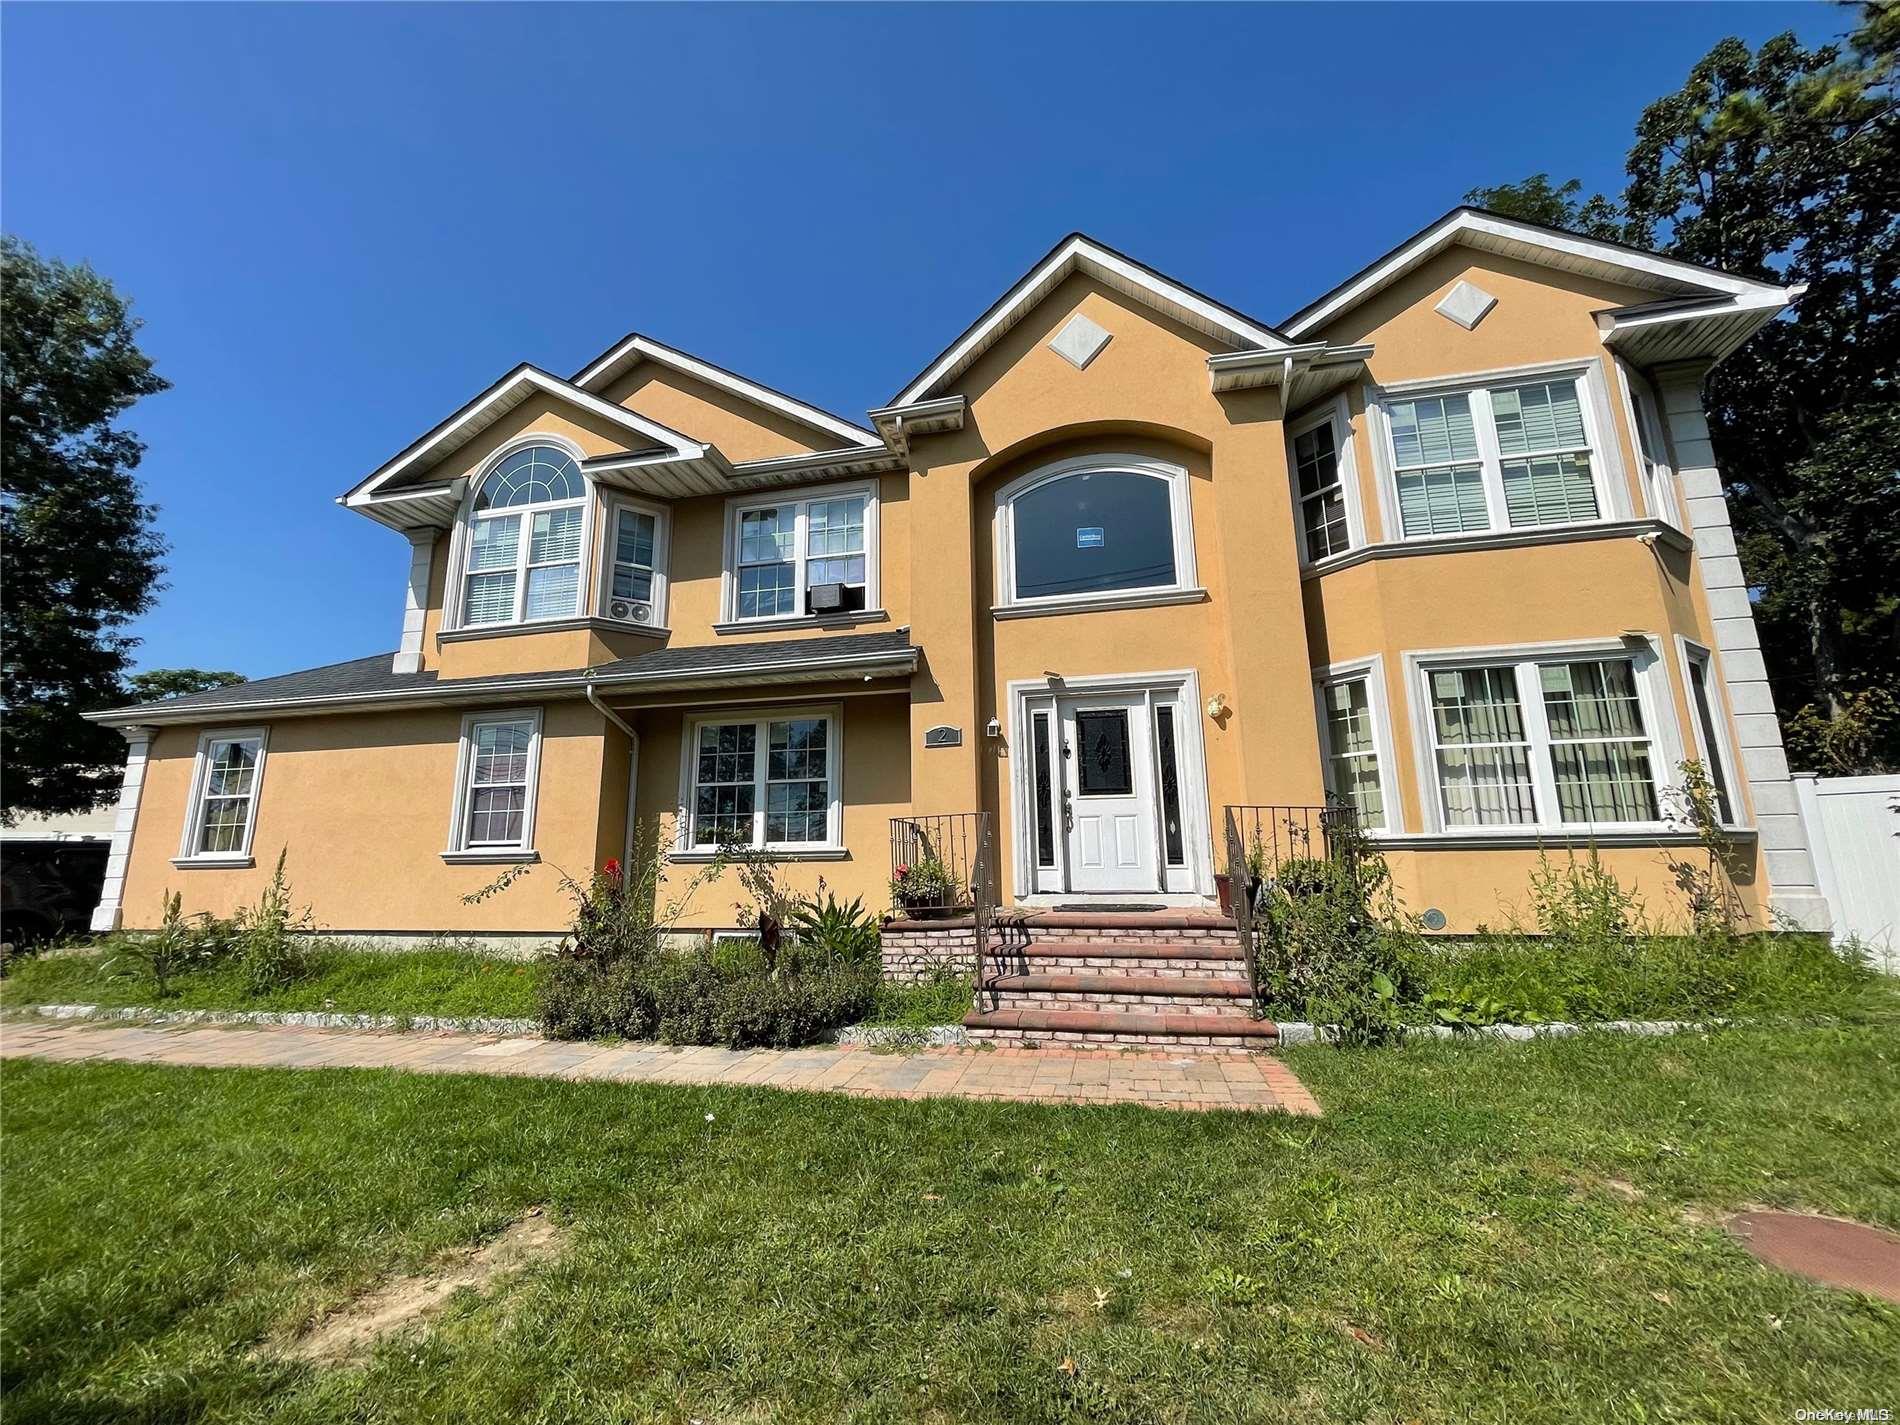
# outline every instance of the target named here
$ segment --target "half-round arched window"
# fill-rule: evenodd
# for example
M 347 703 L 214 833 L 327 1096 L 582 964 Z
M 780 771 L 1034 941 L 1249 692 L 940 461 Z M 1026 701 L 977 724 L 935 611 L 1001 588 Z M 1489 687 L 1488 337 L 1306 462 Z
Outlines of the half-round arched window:
M 1139 458 L 1108 456 L 1067 461 L 1035 472 L 1007 486 L 1000 495 L 1002 602 L 1007 605 L 1081 601 L 1141 601 L 1191 590 L 1195 580 L 1185 471 L 1180 467 Z
M 586 517 L 587 484 L 571 454 L 556 445 L 533 444 L 508 452 L 479 481 L 468 519 L 461 622 L 465 627 L 570 617 L 578 613 Z

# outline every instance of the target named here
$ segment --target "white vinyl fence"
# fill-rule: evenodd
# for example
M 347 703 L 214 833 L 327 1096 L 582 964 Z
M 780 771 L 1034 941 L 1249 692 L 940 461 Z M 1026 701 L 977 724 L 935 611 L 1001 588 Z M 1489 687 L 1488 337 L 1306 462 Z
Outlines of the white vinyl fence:
M 1874 951 L 1877 960 L 1888 973 L 1900 973 L 1900 775 L 1824 778 L 1796 774 L 1794 781 L 1816 864 L 1820 887 L 1829 902 L 1836 936 L 1856 935 Z

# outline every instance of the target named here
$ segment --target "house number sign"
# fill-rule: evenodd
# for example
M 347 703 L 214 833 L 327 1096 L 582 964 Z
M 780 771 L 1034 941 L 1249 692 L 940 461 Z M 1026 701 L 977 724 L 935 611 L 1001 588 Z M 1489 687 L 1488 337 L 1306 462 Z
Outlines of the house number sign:
M 962 744 L 962 731 L 960 727 L 946 725 L 939 725 L 926 730 L 924 737 L 924 744 L 926 748 L 956 747 Z

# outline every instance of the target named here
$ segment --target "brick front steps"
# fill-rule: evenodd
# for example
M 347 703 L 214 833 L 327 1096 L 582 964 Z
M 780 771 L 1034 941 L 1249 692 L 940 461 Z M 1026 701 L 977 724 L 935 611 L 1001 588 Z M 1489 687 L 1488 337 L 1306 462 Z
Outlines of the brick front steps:
M 1205 912 L 1160 911 L 1151 913 L 1036 912 L 999 918 L 985 960 L 985 974 L 975 1008 L 962 1022 L 973 1040 L 1109 1045 L 1180 1050 L 1229 1050 L 1268 1047 L 1278 1040 L 1274 1024 L 1253 1018 L 1247 967 L 1233 922 Z

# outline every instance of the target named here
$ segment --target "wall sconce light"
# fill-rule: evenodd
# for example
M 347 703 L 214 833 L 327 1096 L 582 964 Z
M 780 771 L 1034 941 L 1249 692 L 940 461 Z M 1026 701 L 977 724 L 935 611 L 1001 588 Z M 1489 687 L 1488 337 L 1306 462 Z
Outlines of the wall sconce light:
M 1207 700 L 1205 707 L 1206 714 L 1209 719 L 1217 721 L 1228 712 L 1229 706 L 1224 693 L 1217 693 Z

